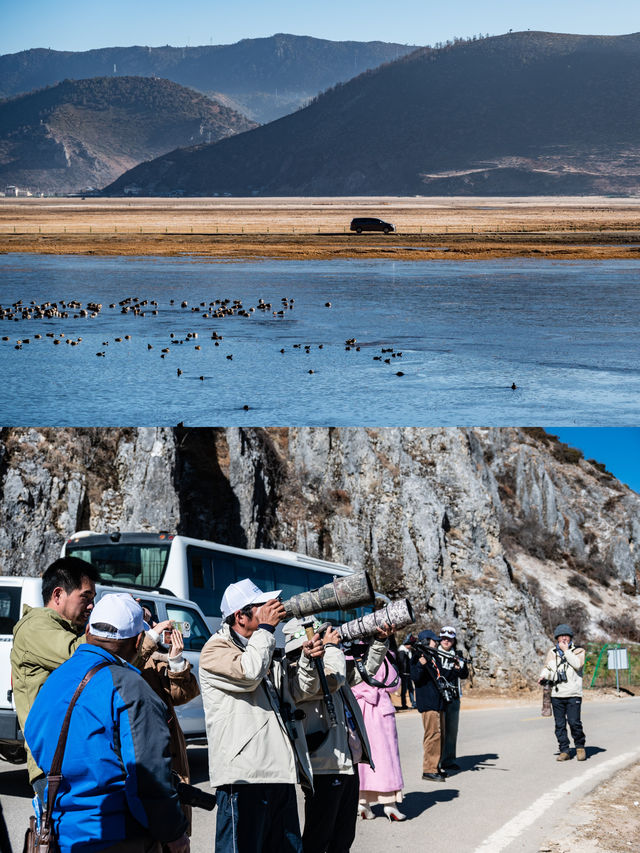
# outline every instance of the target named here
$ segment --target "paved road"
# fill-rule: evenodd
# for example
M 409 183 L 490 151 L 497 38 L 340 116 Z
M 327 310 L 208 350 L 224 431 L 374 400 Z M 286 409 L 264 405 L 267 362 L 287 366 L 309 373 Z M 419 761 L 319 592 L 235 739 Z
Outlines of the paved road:
M 382 817 L 372 821 L 359 821 L 353 853 L 387 853 L 402 850 L 428 850 L 433 853 L 537 853 L 542 842 L 553 837 L 553 828 L 570 814 L 573 802 L 622 767 L 640 759 L 640 699 L 588 701 L 583 709 L 589 761 L 556 763 L 552 720 L 539 716 L 539 705 L 463 711 L 460 725 L 459 752 L 462 771 L 441 784 L 421 781 L 421 723 L 417 712 L 406 712 L 397 716 L 405 784 L 405 798 L 402 808 L 411 820 L 392 824 Z M 25 770 L 0 761 L 0 794 L 15 851 L 21 850 L 21 840 L 30 812 L 30 796 Z M 193 853 L 212 853 L 215 817 L 210 813 L 196 812 L 192 845 Z M 194 746 L 189 750 L 195 782 L 206 788 L 206 749 Z

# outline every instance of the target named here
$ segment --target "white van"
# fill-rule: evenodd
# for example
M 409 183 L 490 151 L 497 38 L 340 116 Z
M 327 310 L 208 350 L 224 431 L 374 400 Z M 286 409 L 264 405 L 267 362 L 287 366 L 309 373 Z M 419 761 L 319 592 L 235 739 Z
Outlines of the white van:
M 92 564 L 99 572 L 103 583 L 171 593 L 197 603 L 204 614 L 212 631 L 216 631 L 221 623 L 220 608 L 222 595 L 228 585 L 244 578 L 249 578 L 264 591 L 281 589 L 284 601 L 296 594 L 323 586 L 334 578 L 352 574 L 354 570 L 346 565 L 310 557 L 300 553 L 271 549 L 243 549 L 165 532 L 153 533 L 114 532 L 109 534 L 97 534 L 90 531 L 80 531 L 72 535 L 63 546 L 61 556 L 73 556 Z M 372 607 L 360 607 L 342 611 L 329 611 L 321 615 L 339 622 L 349 621 L 371 611 Z
M 11 762 L 20 763 L 26 759 L 23 745 L 24 740 L 18 724 L 12 692 L 10 654 L 13 638 L 13 627 L 21 617 L 24 605 L 43 606 L 40 578 L 7 576 L 0 576 L 0 756 Z M 105 594 L 116 592 L 132 593 L 150 610 L 157 621 L 171 619 L 182 624 L 185 650 L 184 657 L 190 662 L 197 678 L 200 651 L 212 633 L 199 606 L 191 601 L 145 589 L 96 584 L 96 602 Z M 176 708 L 176 714 L 188 743 L 206 743 L 206 736 L 202 700 L 199 695 L 186 704 Z

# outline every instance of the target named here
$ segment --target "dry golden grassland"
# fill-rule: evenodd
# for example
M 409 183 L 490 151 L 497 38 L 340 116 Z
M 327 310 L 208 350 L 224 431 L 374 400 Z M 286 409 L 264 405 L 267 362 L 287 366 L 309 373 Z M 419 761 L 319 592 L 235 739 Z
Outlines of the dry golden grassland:
M 432 258 L 478 259 L 495 257 L 624 258 L 640 256 L 640 199 L 604 198 L 369 198 L 350 198 L 70 199 L 0 199 L 0 251 L 116 255 L 177 255 L 185 253 L 221 259 L 257 258 L 314 259 L 373 257 L 413 260 Z M 377 216 L 396 225 L 397 233 L 356 235 L 348 232 L 352 216 Z

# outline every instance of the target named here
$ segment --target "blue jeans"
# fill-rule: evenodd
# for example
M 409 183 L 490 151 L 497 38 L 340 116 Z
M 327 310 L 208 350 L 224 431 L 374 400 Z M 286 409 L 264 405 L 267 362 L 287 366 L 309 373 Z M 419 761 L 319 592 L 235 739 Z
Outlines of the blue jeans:
M 569 724 L 575 747 L 584 747 L 586 740 L 581 721 L 581 697 L 558 698 L 552 697 L 551 701 L 555 724 L 555 732 L 559 747 L 561 752 L 569 753 L 570 743 L 567 733 L 567 723 Z
M 302 846 L 296 799 L 295 784 L 245 783 L 217 787 L 216 853 L 302 853 Z

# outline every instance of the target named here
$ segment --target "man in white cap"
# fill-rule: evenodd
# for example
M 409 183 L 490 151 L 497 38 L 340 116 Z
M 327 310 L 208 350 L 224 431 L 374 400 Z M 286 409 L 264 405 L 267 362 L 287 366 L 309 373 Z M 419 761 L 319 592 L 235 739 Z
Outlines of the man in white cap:
M 51 674 L 41 689 L 28 715 L 25 727 L 25 737 L 39 767 L 49 774 L 67 709 L 74 692 L 85 676 L 98 664 L 103 665 L 86 684 L 73 708 L 62 764 L 63 781 L 51 811 L 61 853 L 161 853 L 162 844 L 172 853 L 189 853 L 189 842 L 185 835 L 186 821 L 171 779 L 169 740 L 165 706 L 132 665 L 144 636 L 143 609 L 129 594 L 106 594 L 92 610 L 84 644 Z
M 319 692 L 319 680 L 312 659 L 323 655 L 322 639 L 317 635 L 304 643 L 295 673 L 291 672 L 284 657 L 275 654 L 275 628 L 287 615 L 279 598 L 281 590 L 263 593 L 249 578 L 227 586 L 221 605 L 223 624 L 202 650 L 200 660 L 200 682 L 206 721 L 211 785 L 217 789 L 216 852 L 250 853 L 302 853 L 295 787 L 297 781 L 307 788 L 313 788 L 312 772 L 303 729 L 294 704 Z
M 457 638 L 456 629 L 448 624 L 440 629 L 440 640 L 438 648 L 438 654 L 440 661 L 440 669 L 442 674 L 452 687 L 452 698 L 444 704 L 444 740 L 440 765 L 444 771 L 460 771 L 460 766 L 456 763 L 457 743 L 460 709 L 460 697 L 461 693 L 460 680 L 468 677 L 469 673 L 467 662 L 456 652 Z

